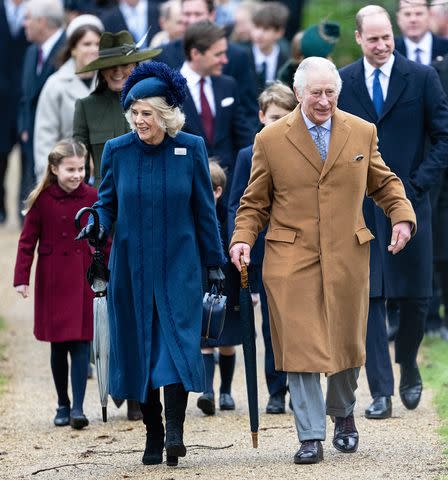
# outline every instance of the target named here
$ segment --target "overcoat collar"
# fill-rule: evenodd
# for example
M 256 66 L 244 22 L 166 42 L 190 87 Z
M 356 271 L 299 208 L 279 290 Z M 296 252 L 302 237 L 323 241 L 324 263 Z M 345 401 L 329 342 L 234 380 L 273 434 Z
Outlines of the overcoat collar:
M 287 123 L 286 137 L 304 156 L 316 170 L 320 175 L 320 180 L 323 179 L 333 166 L 340 154 L 348 138 L 350 132 L 350 128 L 346 123 L 346 118 L 344 113 L 337 108 L 332 118 L 331 135 L 327 158 L 323 163 L 316 146 L 307 128 L 302 116 L 299 104 L 289 117 Z
M 46 191 L 53 197 L 57 199 L 78 197 L 79 198 L 84 197 L 87 193 L 87 186 L 83 181 L 78 188 L 69 194 L 65 191 L 56 183 L 49 186 Z
M 399 53 L 395 50 L 394 54 L 395 58 L 394 64 L 392 70 L 388 88 L 388 92 L 384 104 L 382 114 L 378 117 L 374 108 L 373 103 L 369 95 L 365 82 L 365 76 L 363 62 L 362 58 L 355 63 L 352 75 L 352 84 L 355 92 L 355 96 L 366 111 L 372 122 L 377 124 L 381 122 L 384 117 L 388 114 L 399 98 L 408 82 L 407 78 L 409 71 L 408 61 Z

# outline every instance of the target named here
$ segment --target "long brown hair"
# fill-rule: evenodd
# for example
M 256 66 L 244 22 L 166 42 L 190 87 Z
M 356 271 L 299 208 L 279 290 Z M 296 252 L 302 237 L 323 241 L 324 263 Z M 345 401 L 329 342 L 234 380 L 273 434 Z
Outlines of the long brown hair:
M 86 159 L 87 157 L 87 149 L 84 144 L 72 138 L 65 139 L 58 142 L 48 156 L 48 164 L 44 175 L 37 185 L 30 193 L 25 201 L 25 213 L 29 211 L 41 193 L 51 185 L 57 183 L 57 176 L 52 172 L 51 168 L 52 166 L 56 167 L 60 165 L 64 158 L 76 156 Z

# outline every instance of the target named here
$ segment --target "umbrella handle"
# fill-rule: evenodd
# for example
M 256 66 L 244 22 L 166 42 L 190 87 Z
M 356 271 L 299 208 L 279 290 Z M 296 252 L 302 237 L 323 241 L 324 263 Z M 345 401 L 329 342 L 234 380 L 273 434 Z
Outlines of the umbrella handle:
M 248 288 L 248 271 L 247 266 L 244 260 L 244 256 L 242 255 L 241 254 L 240 260 L 241 270 L 240 275 L 241 273 L 241 288 Z
M 78 230 L 81 230 L 81 226 L 80 221 L 83 215 L 88 212 L 93 216 L 94 234 L 94 246 L 96 250 L 99 250 L 99 229 L 100 225 L 98 212 L 94 208 L 90 207 L 83 207 L 76 213 L 75 220 L 75 225 Z

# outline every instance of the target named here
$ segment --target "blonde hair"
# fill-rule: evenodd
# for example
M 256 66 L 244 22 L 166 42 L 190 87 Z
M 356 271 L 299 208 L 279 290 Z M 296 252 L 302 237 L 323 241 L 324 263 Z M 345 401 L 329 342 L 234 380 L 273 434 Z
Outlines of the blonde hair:
M 279 81 L 275 81 L 262 92 L 258 98 L 259 108 L 264 114 L 272 103 L 273 104 L 281 108 L 290 112 L 294 110 L 298 102 L 293 92 L 290 87 L 284 84 Z
M 224 192 L 227 180 L 226 174 L 223 168 L 219 164 L 217 160 L 211 157 L 209 160 L 210 177 L 211 177 L 212 185 L 214 192 L 220 186 Z
M 25 208 L 24 213 L 26 214 L 31 208 L 41 193 L 51 185 L 57 183 L 57 176 L 52 172 L 51 167 L 56 167 L 61 164 L 64 158 L 75 156 L 86 159 L 87 157 L 87 149 L 84 144 L 74 139 L 70 138 L 59 141 L 53 148 L 48 157 L 48 163 L 45 173 L 40 181 L 28 196 L 25 202 Z
M 175 137 L 182 128 L 185 122 L 185 116 L 181 111 L 179 107 L 173 107 L 167 104 L 165 97 L 157 97 L 143 98 L 135 101 L 131 106 L 137 102 L 144 102 L 150 106 L 156 113 L 155 120 L 159 127 L 171 137 Z M 125 117 L 129 124 L 132 130 L 135 130 L 135 125 L 132 119 L 131 107 L 125 112 Z

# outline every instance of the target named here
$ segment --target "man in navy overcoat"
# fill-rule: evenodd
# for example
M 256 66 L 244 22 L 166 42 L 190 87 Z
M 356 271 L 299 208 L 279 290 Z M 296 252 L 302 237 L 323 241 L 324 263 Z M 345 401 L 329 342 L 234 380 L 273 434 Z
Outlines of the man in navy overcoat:
M 373 402 L 366 411 L 367 418 L 386 418 L 392 415 L 391 396 L 393 392 L 393 377 L 389 355 L 385 323 L 384 299 L 396 299 L 400 312 L 400 325 L 395 341 L 395 358 L 401 369 L 400 396 L 406 408 L 415 409 L 421 398 L 422 384 L 416 360 L 419 346 L 422 340 L 428 307 L 428 299 L 432 294 L 432 238 L 429 190 L 437 181 L 448 160 L 448 104 L 435 70 L 408 60 L 395 51 L 391 22 L 388 13 L 380 6 L 367 6 L 357 13 L 356 41 L 361 46 L 364 57 L 341 70 L 343 86 L 339 101 L 340 108 L 376 124 L 378 132 L 380 152 L 385 162 L 403 181 L 408 198 L 412 203 L 417 216 L 418 231 L 408 249 L 396 256 L 387 255 L 387 247 L 391 233 L 387 218 L 369 199 L 364 202 L 364 214 L 367 224 L 377 239 L 371 243 L 370 302 L 366 351 L 366 369 Z M 430 141 L 430 147 L 425 149 L 425 141 Z
M 25 32 L 28 41 L 32 42 L 26 52 L 23 66 L 21 92 L 18 117 L 18 129 L 21 141 L 22 155 L 22 172 L 20 189 L 19 212 L 22 207 L 22 202 L 27 196 L 35 183 L 34 166 L 33 145 L 34 123 L 38 99 L 43 86 L 48 78 L 56 70 L 55 61 L 56 55 L 64 44 L 66 37 L 63 29 L 64 13 L 61 3 L 57 0 L 30 0 L 27 4 L 27 8 L 24 22 Z
M 23 60 L 28 43 L 26 39 L 21 21 L 24 15 L 24 6 L 22 0 L 8 0 L 0 3 L 0 43 L 1 47 L 0 52 L 0 102 L 3 107 L 3 114 L 2 127 L 0 131 L 0 224 L 6 220 L 5 197 L 4 181 L 7 167 L 8 157 L 14 145 L 18 142 L 17 125 L 17 110 L 21 92 L 20 86 Z

